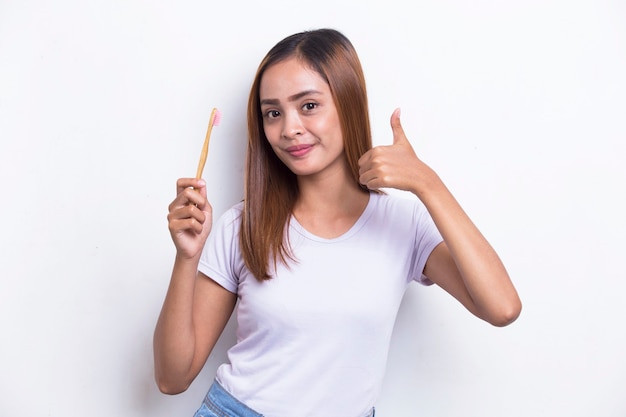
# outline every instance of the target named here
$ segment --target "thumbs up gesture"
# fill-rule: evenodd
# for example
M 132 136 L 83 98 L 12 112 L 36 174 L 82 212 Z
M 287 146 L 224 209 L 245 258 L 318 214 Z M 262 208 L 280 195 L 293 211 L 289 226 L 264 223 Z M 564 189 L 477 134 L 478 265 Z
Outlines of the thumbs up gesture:
M 393 113 L 390 121 L 393 134 L 393 143 L 390 145 L 374 147 L 363 155 L 359 160 L 359 181 L 369 189 L 390 188 L 412 192 L 419 197 L 428 188 L 428 184 L 437 178 L 435 172 L 418 158 L 405 134 L 400 121 L 400 109 L 396 109 Z

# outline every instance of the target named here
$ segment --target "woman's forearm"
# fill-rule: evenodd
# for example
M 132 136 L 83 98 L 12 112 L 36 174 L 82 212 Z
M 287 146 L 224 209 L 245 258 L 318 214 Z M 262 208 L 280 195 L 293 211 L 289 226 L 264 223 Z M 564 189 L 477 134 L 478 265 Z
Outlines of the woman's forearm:
M 198 261 L 193 260 L 176 258 L 169 286 L 157 324 L 154 334 L 154 349 L 155 377 L 160 389 L 164 392 L 173 393 L 185 391 L 193 378 L 190 374 L 194 356 L 195 336 L 193 322 L 193 303 Z

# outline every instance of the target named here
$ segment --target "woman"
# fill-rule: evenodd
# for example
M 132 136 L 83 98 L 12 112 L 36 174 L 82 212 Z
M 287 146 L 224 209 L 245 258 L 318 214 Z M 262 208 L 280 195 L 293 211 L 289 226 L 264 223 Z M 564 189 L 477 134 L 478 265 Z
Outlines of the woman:
M 221 366 L 197 416 L 224 415 L 286 417 L 322 416 L 361 417 L 374 415 L 374 406 L 382 381 L 392 329 L 404 291 L 412 281 L 440 286 L 478 317 L 498 327 L 514 322 L 521 310 L 520 300 L 499 257 L 455 200 L 437 174 L 417 157 L 401 127 L 399 109 L 391 115 L 392 145 L 372 148 L 365 83 L 359 59 L 349 40 L 336 30 L 324 29 L 297 33 L 279 42 L 261 62 L 251 89 L 248 107 L 248 139 L 244 199 L 213 224 L 204 181 L 186 178 L 177 181 L 177 195 L 169 208 L 169 227 L 177 251 L 171 281 L 155 332 L 154 344 L 156 381 L 162 393 L 182 393 L 200 372 L 237 303 L 237 342 L 228 352 L 229 362 Z M 417 199 L 407 199 L 383 193 L 381 187 L 413 192 Z

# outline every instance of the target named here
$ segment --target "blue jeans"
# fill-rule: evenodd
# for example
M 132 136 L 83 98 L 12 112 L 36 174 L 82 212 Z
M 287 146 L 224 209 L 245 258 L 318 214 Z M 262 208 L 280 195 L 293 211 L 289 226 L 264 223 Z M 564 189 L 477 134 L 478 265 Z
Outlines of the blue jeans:
M 194 417 L 263 417 L 263 415 L 258 413 L 239 401 L 229 393 L 216 381 L 214 381 L 203 401 L 202 405 L 194 415 Z M 375 417 L 375 411 L 373 408 L 370 413 L 366 417 Z
M 214 381 L 203 401 L 202 405 L 195 414 L 194 417 L 263 417 L 262 415 L 251 409 L 242 403 L 225 390 L 217 381 Z

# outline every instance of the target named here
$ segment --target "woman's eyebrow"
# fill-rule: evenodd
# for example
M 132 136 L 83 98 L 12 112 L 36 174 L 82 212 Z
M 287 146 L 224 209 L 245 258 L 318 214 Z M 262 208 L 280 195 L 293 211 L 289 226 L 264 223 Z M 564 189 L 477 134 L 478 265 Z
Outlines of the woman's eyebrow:
M 289 96 L 287 100 L 290 102 L 296 101 L 306 96 L 310 95 L 314 95 L 323 94 L 319 91 L 314 89 L 310 89 L 295 94 L 291 96 Z M 261 99 L 260 102 L 261 105 L 278 105 L 281 101 L 277 99 L 267 99 Z

